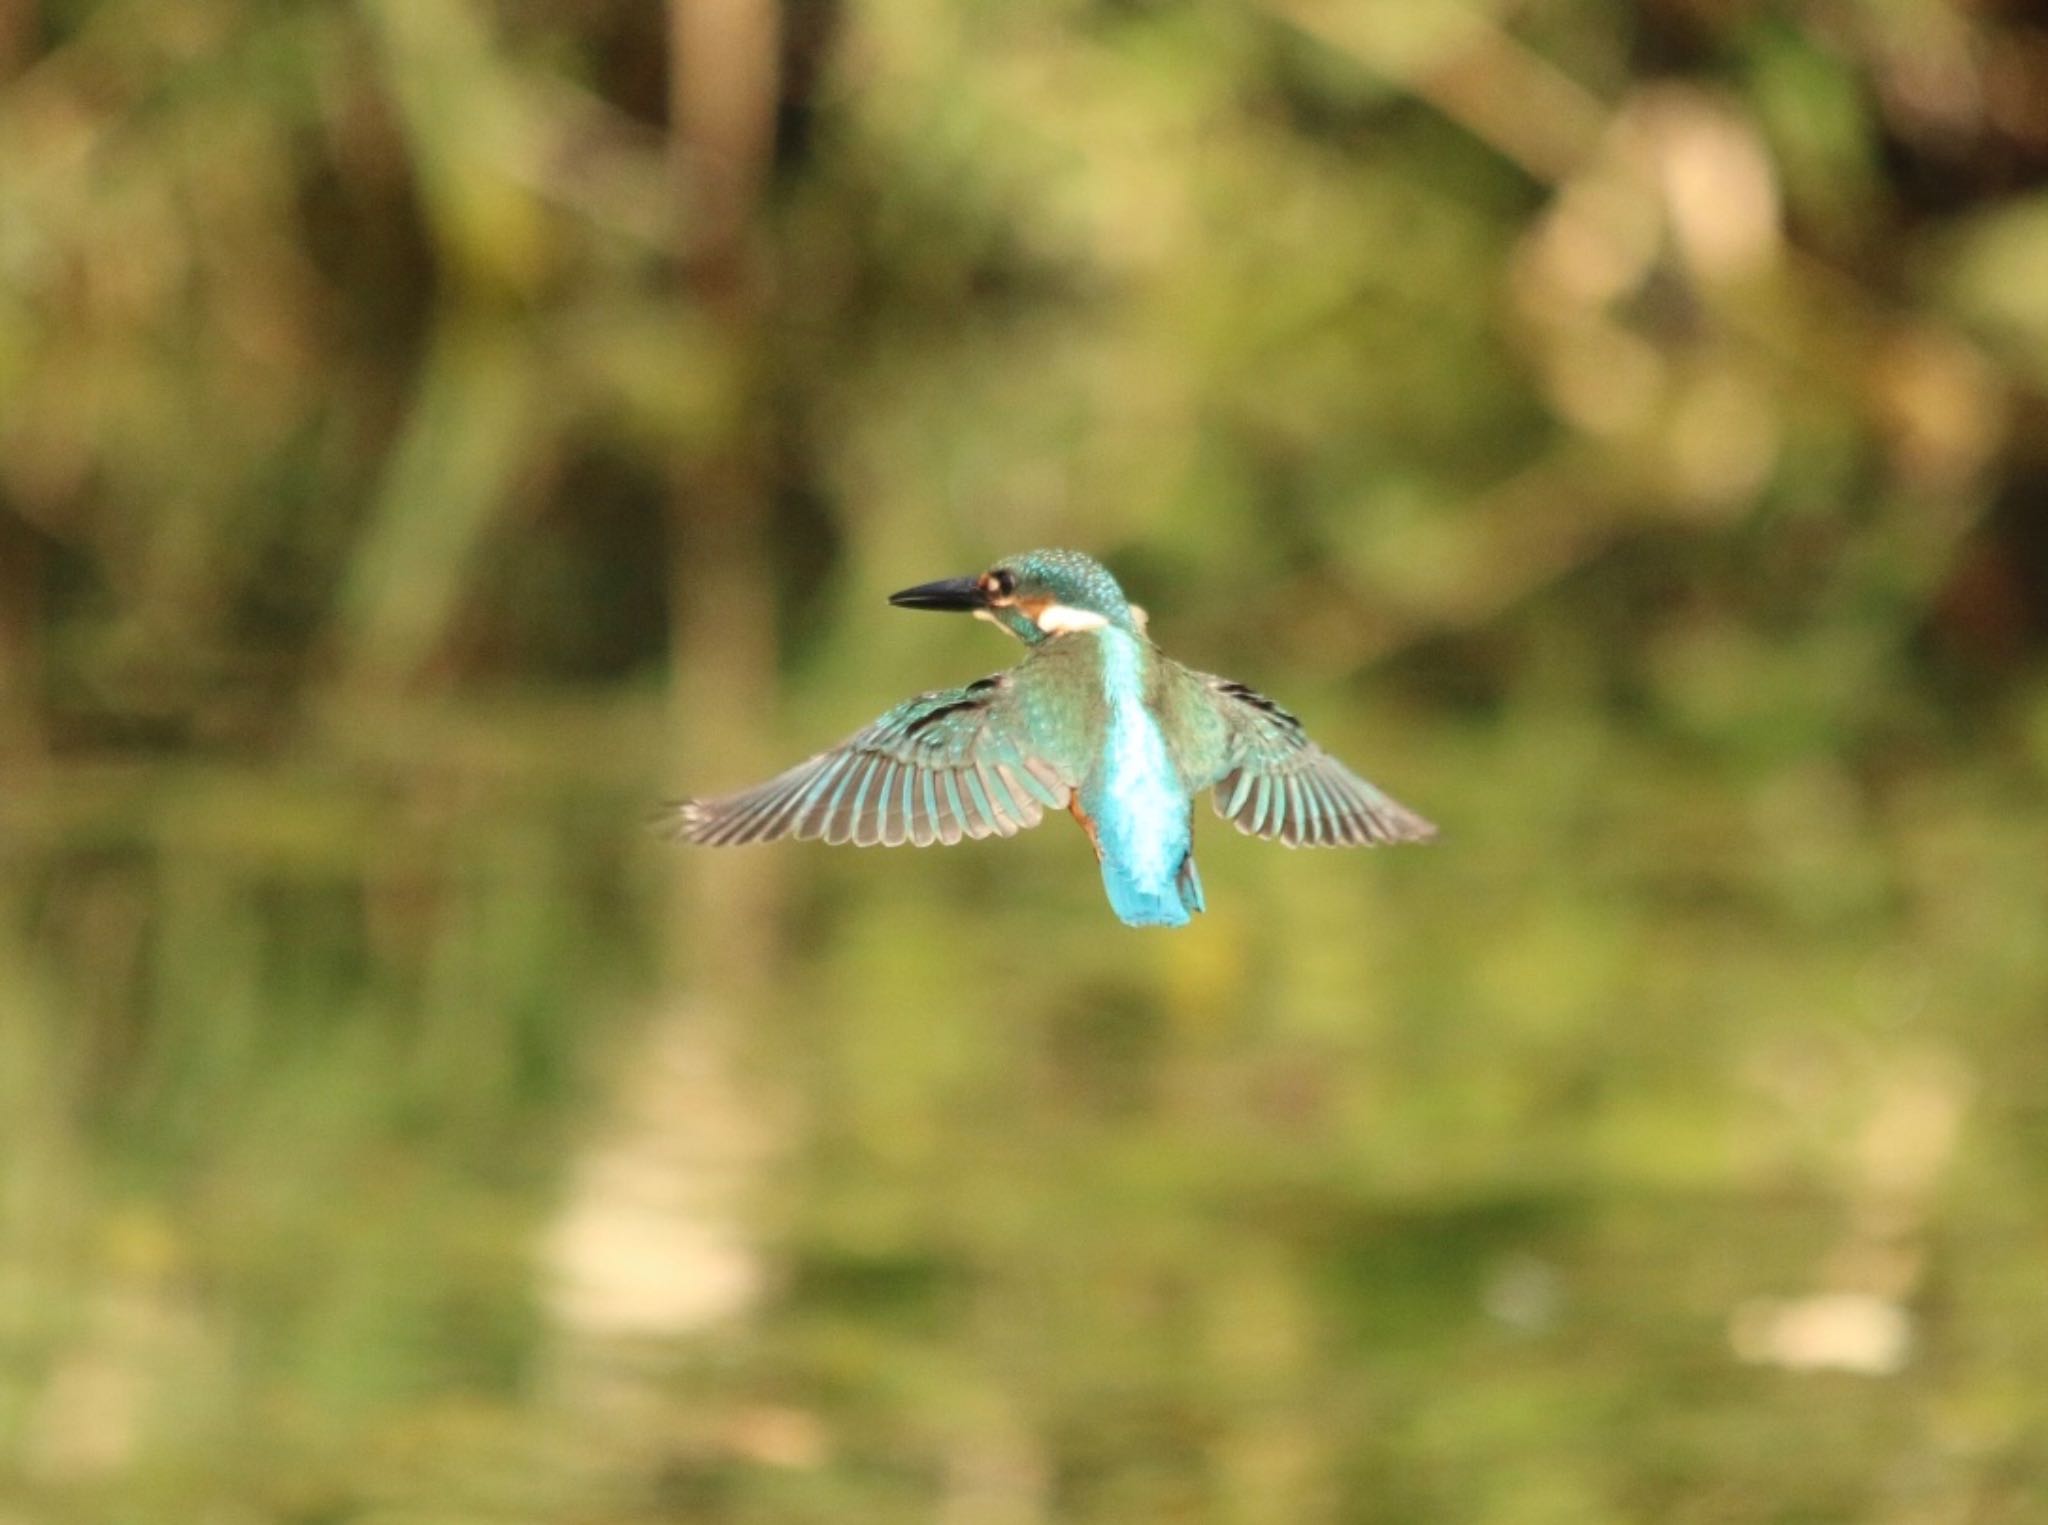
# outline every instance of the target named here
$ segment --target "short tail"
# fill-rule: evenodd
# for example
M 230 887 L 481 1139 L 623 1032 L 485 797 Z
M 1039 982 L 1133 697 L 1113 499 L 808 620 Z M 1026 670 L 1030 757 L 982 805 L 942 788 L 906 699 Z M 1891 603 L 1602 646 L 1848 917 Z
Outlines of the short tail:
M 1187 924 L 1192 914 L 1206 909 L 1192 854 L 1188 854 L 1172 885 L 1158 886 L 1142 885 L 1120 870 L 1111 859 L 1105 858 L 1102 864 L 1104 885 L 1113 910 L 1125 924 L 1135 926 L 1179 926 Z

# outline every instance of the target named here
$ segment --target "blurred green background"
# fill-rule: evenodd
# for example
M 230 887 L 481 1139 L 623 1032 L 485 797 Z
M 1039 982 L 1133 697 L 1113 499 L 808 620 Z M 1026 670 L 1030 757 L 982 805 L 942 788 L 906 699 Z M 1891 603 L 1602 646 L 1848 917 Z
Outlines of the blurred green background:
M 2048 19 L 2010 0 L 116 0 L 0 0 L 0 1525 L 756 1521 L 1980 1525 L 2048 1516 Z M 1276 693 L 1333 750 L 1445 827 L 1429 850 L 1294 854 L 1197 819 L 1212 912 L 1176 935 L 1121 929 L 1071 828 L 929 853 L 684 852 L 647 827 L 659 799 L 738 786 L 851 731 L 905 695 L 1005 666 L 1015 650 L 983 627 L 894 614 L 885 593 L 1045 543 L 1110 561 L 1174 654 Z

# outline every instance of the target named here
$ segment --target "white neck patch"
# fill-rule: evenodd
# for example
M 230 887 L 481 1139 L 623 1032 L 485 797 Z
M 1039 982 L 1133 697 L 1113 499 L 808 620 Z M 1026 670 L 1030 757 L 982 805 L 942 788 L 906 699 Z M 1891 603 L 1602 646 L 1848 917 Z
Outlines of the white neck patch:
M 1102 614 L 1054 603 L 1046 606 L 1036 614 L 1035 622 L 1041 630 L 1050 635 L 1082 632 L 1104 628 L 1109 622 Z

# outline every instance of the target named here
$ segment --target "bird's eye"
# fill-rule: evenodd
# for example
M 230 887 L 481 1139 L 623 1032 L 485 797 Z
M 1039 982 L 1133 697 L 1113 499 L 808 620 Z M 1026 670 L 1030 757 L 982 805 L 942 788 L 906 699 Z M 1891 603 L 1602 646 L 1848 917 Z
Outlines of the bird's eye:
M 1014 574 L 1007 569 L 996 569 L 989 574 L 985 580 L 989 590 L 999 597 L 1008 597 L 1014 593 L 1016 582 Z

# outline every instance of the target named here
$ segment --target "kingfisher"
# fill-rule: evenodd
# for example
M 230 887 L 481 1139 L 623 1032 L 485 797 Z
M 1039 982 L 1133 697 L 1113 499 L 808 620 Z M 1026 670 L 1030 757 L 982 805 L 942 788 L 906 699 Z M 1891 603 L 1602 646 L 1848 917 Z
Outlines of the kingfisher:
M 689 842 L 722 847 L 789 837 L 863 846 L 927 845 L 1016 834 L 1059 810 L 1071 813 L 1093 845 L 1111 908 L 1127 926 L 1181 926 L 1206 907 L 1193 855 L 1192 800 L 1209 789 L 1217 813 L 1246 833 L 1295 846 L 1355 846 L 1428 840 L 1437 829 L 1313 744 L 1294 715 L 1248 686 L 1188 668 L 1160 651 L 1147 634 L 1147 617 L 1100 562 L 1072 550 L 1038 550 L 1003 559 L 979 575 L 925 583 L 890 595 L 890 604 L 909 609 L 970 613 L 1007 631 L 1028 648 L 1022 662 L 1004 672 L 910 698 L 850 738 L 752 789 L 672 806 L 674 834 Z

